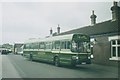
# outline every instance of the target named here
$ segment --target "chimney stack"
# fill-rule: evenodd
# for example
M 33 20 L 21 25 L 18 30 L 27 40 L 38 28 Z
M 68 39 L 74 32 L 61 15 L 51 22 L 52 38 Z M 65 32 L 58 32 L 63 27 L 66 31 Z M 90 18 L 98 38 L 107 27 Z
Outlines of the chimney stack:
M 92 15 L 90 16 L 91 20 L 91 25 L 97 24 L 96 23 L 96 17 L 97 17 L 94 13 L 94 9 L 92 12 Z
M 112 16 L 112 20 L 114 21 L 115 20 L 119 20 L 120 18 L 120 7 L 118 6 L 118 2 L 114 1 L 113 4 L 112 8 L 111 6 Z
M 58 23 L 57 32 L 58 35 L 60 32 L 60 28 Z

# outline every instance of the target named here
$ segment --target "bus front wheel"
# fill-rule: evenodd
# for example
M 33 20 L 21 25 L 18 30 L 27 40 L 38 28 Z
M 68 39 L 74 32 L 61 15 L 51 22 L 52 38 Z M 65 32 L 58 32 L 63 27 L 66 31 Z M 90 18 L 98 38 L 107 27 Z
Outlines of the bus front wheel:
M 29 54 L 29 60 L 32 61 L 33 59 L 33 55 L 31 54 Z
M 71 65 L 72 67 L 76 67 L 76 60 L 71 60 Z
M 54 65 L 58 67 L 60 66 L 60 61 L 59 57 L 55 57 L 54 61 Z

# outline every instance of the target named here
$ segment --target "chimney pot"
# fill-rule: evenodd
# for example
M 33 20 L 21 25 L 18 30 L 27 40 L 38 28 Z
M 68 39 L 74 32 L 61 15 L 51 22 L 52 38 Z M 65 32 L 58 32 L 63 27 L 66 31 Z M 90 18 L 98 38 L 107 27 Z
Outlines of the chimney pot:
M 60 28 L 58 23 L 57 31 L 58 35 L 60 32 Z
M 118 6 L 118 2 L 114 1 L 113 4 L 112 8 L 111 6 L 112 16 L 112 20 L 114 21 L 115 20 L 119 20 L 120 18 L 120 7 Z
M 92 10 L 92 15 L 90 16 L 91 20 L 91 25 L 97 24 L 96 23 L 96 17 L 98 17 L 94 14 L 94 10 Z

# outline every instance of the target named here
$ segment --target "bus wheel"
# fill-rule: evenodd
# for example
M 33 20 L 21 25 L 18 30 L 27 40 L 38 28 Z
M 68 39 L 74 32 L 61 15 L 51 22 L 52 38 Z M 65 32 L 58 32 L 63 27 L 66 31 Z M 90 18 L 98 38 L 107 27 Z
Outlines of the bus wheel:
M 71 65 L 72 67 L 76 67 L 76 60 L 71 60 Z
M 29 56 L 29 60 L 32 61 L 33 59 L 33 55 L 31 53 Z
M 60 66 L 60 61 L 59 57 L 55 57 L 54 61 L 54 65 L 58 67 Z

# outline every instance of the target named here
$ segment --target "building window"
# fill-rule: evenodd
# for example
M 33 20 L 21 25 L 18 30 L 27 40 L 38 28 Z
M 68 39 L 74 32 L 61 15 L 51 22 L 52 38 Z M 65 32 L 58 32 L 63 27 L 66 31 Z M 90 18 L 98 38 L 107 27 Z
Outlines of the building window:
M 110 60 L 120 60 L 120 41 L 119 36 L 117 37 L 113 36 L 115 37 L 110 37 L 109 40 L 111 43 L 111 56 Z
M 120 45 L 118 48 L 118 57 L 120 57 Z
M 116 57 L 116 47 L 112 47 L 111 51 L 112 53 L 111 57 L 112 55 L 112 57 Z

